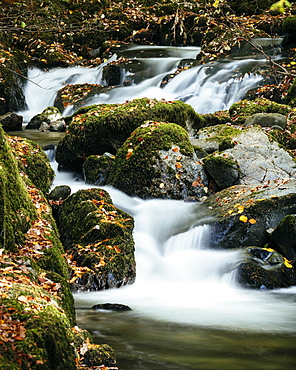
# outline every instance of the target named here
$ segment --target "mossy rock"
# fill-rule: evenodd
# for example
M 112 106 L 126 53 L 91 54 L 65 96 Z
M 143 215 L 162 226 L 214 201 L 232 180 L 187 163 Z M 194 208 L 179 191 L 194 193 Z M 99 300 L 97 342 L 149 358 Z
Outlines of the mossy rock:
M 231 121 L 228 111 L 220 111 L 214 113 L 204 114 L 200 115 L 205 119 L 205 127 L 212 126 L 214 126 L 227 123 Z
M 0 128 L 0 200 L 0 246 L 13 251 L 17 251 L 20 245 L 24 242 L 25 234 L 30 227 L 32 221 L 36 220 L 37 216 L 35 208 L 30 198 L 24 181 L 19 174 L 18 167 L 18 163 L 14 156 L 10 146 L 1 127 Z
M 285 39 L 285 42 L 289 44 L 293 44 L 296 43 L 296 16 L 294 15 L 290 16 L 287 16 L 284 20 L 282 26 L 283 30 L 287 35 Z
M 18 111 L 22 110 L 26 108 L 26 104 L 25 99 L 22 88 L 26 80 L 25 79 L 27 72 L 26 73 L 27 65 L 27 58 L 25 54 L 15 49 L 8 47 L 3 47 L 3 44 L 0 43 L 0 57 L 1 61 L 0 68 L 0 115 L 4 114 L 8 112 Z M 21 77 L 22 73 L 24 77 Z
M 229 109 L 229 114 L 233 122 L 237 124 L 243 124 L 248 117 L 254 114 L 259 113 L 278 113 L 284 115 L 288 115 L 293 109 L 287 105 L 285 105 L 273 102 L 267 99 L 261 99 L 261 98 L 253 101 L 243 100 L 239 102 L 233 104 Z
M 106 185 L 112 168 L 114 163 L 114 156 L 108 153 L 104 153 L 104 155 L 100 156 L 89 156 L 86 160 L 83 165 L 83 172 L 84 178 L 86 183 L 94 184 L 100 186 Z
M 229 155 L 225 154 L 219 155 L 212 154 L 212 155 L 207 156 L 204 160 L 205 167 L 220 189 L 224 189 L 229 187 L 235 184 L 237 184 L 240 176 L 239 166 L 236 160 L 232 159 Z
M 58 144 L 56 154 L 56 160 L 64 168 L 77 168 L 81 169 L 84 158 L 93 155 L 101 155 L 106 152 L 108 152 L 114 155 L 131 133 L 133 131 L 147 120 L 151 120 L 173 122 L 191 131 L 196 131 L 204 125 L 204 120 L 196 113 L 192 107 L 180 101 L 168 102 L 164 101 L 160 101 L 144 98 L 121 104 L 106 105 L 108 104 L 97 105 L 79 109 L 73 116 L 72 122 L 69 126 L 67 134 Z
M 61 237 L 74 264 L 71 277 L 71 285 L 73 290 L 83 289 L 90 290 L 97 290 L 120 286 L 134 281 L 135 277 L 134 243 L 132 235 L 133 227 L 133 219 L 124 212 L 118 209 L 113 205 L 109 195 L 105 190 L 97 189 L 81 190 L 67 198 L 61 206 L 58 219 Z M 79 275 L 79 267 L 83 273 Z
M 16 137 L 9 137 L 8 135 L 7 139 L 10 146 L 13 154 L 18 160 L 17 160 L 19 171 L 26 173 L 26 174 L 35 186 L 39 189 L 45 194 L 48 193 L 53 181 L 55 175 L 47 156 L 40 146 L 36 143 L 30 140 L 24 138 Z
M 290 86 L 287 93 L 286 98 L 286 103 L 292 107 L 294 107 L 296 104 L 296 78 Z M 296 21 L 296 17 L 295 15 L 295 19 Z M 295 34 L 296 36 L 296 33 Z
M 161 198 L 184 199 L 189 196 L 193 196 L 200 198 L 206 194 L 206 186 L 207 180 L 203 170 L 203 166 L 195 161 L 193 157 L 194 148 L 190 142 L 187 131 L 181 127 L 173 123 L 161 122 L 151 122 L 149 121 L 136 129 L 126 141 L 117 153 L 108 181 L 108 185 L 112 185 L 130 195 L 145 198 Z
M 80 107 L 84 105 L 87 100 L 96 94 L 105 93 L 109 91 L 111 87 L 107 87 L 96 84 L 90 84 L 86 83 L 84 84 L 79 84 L 71 85 L 73 84 L 68 84 L 59 90 L 57 94 L 54 102 L 54 106 L 58 108 L 62 112 L 70 105 L 74 105 L 74 109 L 78 109 Z
M 104 344 L 100 345 L 91 345 L 89 346 L 87 351 L 84 356 L 84 363 L 88 366 L 101 366 L 103 365 L 108 367 L 109 366 L 113 366 L 117 363 L 116 362 L 114 351 L 109 345 Z

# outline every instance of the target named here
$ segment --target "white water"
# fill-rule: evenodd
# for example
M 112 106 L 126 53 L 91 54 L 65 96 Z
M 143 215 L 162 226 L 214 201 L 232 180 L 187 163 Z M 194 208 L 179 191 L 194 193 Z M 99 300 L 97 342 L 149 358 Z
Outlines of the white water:
M 135 218 L 134 238 L 136 247 L 137 275 L 135 284 L 123 288 L 97 292 L 75 294 L 76 306 L 81 307 L 90 307 L 95 304 L 108 302 L 125 304 L 133 308 L 131 315 L 158 320 L 202 327 L 261 332 L 289 332 L 296 333 L 296 311 L 295 298 L 296 288 L 284 289 L 272 292 L 247 290 L 235 285 L 235 268 L 241 257 L 240 251 L 218 251 L 210 250 L 207 245 L 212 232 L 207 219 L 197 204 L 168 200 L 143 200 L 130 197 L 115 189 L 107 188 L 111 195 L 115 205 L 129 213 Z M 253 87 L 262 77 L 243 72 L 247 66 L 264 61 L 247 60 L 196 67 L 183 72 L 161 89 L 160 84 L 164 75 L 176 68 L 178 59 L 176 54 L 169 56 L 165 54 L 164 58 L 158 58 L 158 66 L 154 71 L 150 72 L 153 76 L 134 86 L 114 88 L 109 95 L 105 94 L 99 96 L 91 103 L 112 102 L 119 102 L 143 96 L 161 98 L 169 100 L 181 99 L 192 105 L 199 112 L 209 112 L 227 108 L 234 102 L 239 100 L 247 90 Z M 71 83 L 92 82 L 101 83 L 101 69 L 92 70 L 80 68 L 66 70 L 58 69 L 47 73 L 37 71 L 39 84 L 49 87 L 49 90 L 43 89 L 43 96 L 34 84 L 28 84 L 26 93 L 30 109 L 28 115 L 41 110 L 52 103 L 56 92 L 65 80 L 71 78 Z M 69 184 L 74 192 L 81 188 L 90 188 L 69 173 L 58 173 L 54 185 Z M 136 48 L 137 60 L 145 58 L 146 49 Z M 183 53 L 179 59 L 187 57 Z M 170 52 L 169 48 L 162 52 Z M 38 94 L 38 101 L 34 102 Z
M 86 101 L 86 105 L 102 103 L 120 103 L 142 97 L 171 100 L 181 100 L 189 104 L 199 113 L 208 113 L 227 109 L 235 102 L 241 100 L 246 92 L 256 86 L 263 78 L 250 72 L 252 67 L 264 64 L 265 60 L 246 59 L 227 62 L 212 63 L 191 68 L 182 72 L 161 88 L 161 82 L 165 76 L 176 71 L 181 60 L 187 58 L 195 58 L 201 48 L 170 48 L 137 46 L 126 50 L 119 56 L 128 57 L 132 54 L 137 56 L 130 59 L 131 63 L 137 63 L 142 66 L 143 72 L 129 71 L 127 67 L 123 72 L 122 80 L 131 78 L 135 81 L 132 86 L 119 86 L 106 93 L 100 94 Z M 69 68 L 56 68 L 49 71 L 42 71 L 36 68 L 30 70 L 28 76 L 29 80 L 24 89 L 28 109 L 23 112 L 18 112 L 24 116 L 24 122 L 28 122 L 33 116 L 39 113 L 48 106 L 53 105 L 56 94 L 65 84 L 94 83 L 104 85 L 102 74 L 103 67 L 108 63 L 116 59 L 118 55 L 113 55 L 111 59 L 96 68 L 73 67 Z M 63 115 L 68 115 L 72 113 L 72 108 L 68 106 Z M 153 58 L 146 57 L 152 54 Z
M 106 187 L 112 197 L 114 204 L 132 215 L 135 219 L 134 237 L 136 248 L 137 274 L 136 282 L 132 285 L 121 288 L 98 292 L 78 293 L 74 295 L 77 307 L 89 307 L 99 303 L 117 303 L 129 305 L 133 310 L 131 315 L 158 320 L 203 327 L 262 332 L 289 332 L 296 333 L 296 321 L 295 288 L 272 291 L 254 291 L 241 288 L 235 282 L 235 267 L 242 257 L 239 251 L 220 251 L 207 249 L 207 243 L 211 237 L 211 227 L 203 222 L 209 221 L 196 204 L 172 200 L 144 200 L 132 198 L 113 188 Z M 88 188 L 89 186 L 72 178 L 70 173 L 58 173 L 54 185 L 69 184 L 74 192 L 81 188 Z

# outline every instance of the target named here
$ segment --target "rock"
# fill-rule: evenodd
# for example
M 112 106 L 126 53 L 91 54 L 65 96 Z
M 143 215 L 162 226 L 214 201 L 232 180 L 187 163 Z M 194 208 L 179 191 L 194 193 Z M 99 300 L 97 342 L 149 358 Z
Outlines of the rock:
M 105 81 L 107 86 L 112 86 L 121 85 L 122 81 L 123 73 L 123 71 L 121 67 L 117 65 L 109 63 L 108 65 L 103 68 L 103 78 Z
M 270 242 L 269 243 L 270 246 L 279 252 L 285 257 L 293 264 L 296 262 L 296 215 L 288 215 L 284 218 L 269 235 Z
M 57 201 L 61 200 L 65 200 L 71 193 L 71 189 L 70 186 L 66 185 L 61 185 L 57 186 L 49 193 L 48 198 L 50 200 Z
M 232 137 L 233 141 L 237 144 L 231 149 L 229 149 L 223 152 L 230 155 L 238 162 L 240 170 L 240 184 L 254 184 L 271 180 L 290 178 L 294 177 L 296 174 L 295 162 L 288 152 L 279 147 L 278 143 L 274 141 L 270 141 L 268 136 L 258 127 L 252 127 Z
M 189 140 L 187 131 L 178 125 L 173 123 L 149 121 L 135 130 L 118 151 L 107 183 L 132 196 L 138 196 L 144 198 L 159 198 L 182 199 L 192 196 L 198 199 L 208 194 L 207 191 L 208 181 L 202 163 L 199 163 L 194 153 L 194 149 Z
M 296 174 L 296 169 L 295 162 L 288 152 L 281 148 L 277 142 L 270 140 L 269 136 L 259 127 L 251 127 L 243 130 L 225 125 L 221 125 L 201 129 L 200 132 L 202 139 L 212 143 L 218 143 L 220 152 L 208 157 L 204 160 L 209 168 L 209 172 L 213 177 L 218 186 L 224 188 L 233 181 L 231 185 L 236 184 L 255 184 L 277 179 L 282 178 L 293 178 Z M 214 160 L 222 162 L 224 156 L 224 167 L 219 172 L 219 166 L 214 166 Z M 228 183 L 225 179 L 226 175 L 224 171 L 227 166 L 230 177 Z M 239 178 L 235 177 L 239 174 Z M 228 166 L 226 165 L 228 159 Z
M 81 169 L 84 159 L 91 155 L 101 155 L 107 152 L 115 154 L 132 132 L 146 121 L 151 120 L 173 122 L 190 130 L 196 131 L 203 125 L 204 121 L 190 106 L 180 101 L 168 102 L 144 98 L 135 100 L 121 104 L 104 104 L 81 108 L 73 115 L 72 121 L 65 136 L 58 144 L 56 154 L 56 159 L 60 166 L 64 168 Z
M 252 125 L 258 125 L 264 127 L 270 127 L 277 126 L 283 129 L 285 129 L 285 128 L 287 124 L 287 120 L 286 116 L 283 115 L 278 113 L 257 113 L 247 118 L 244 124 L 245 127 L 248 127 Z
M 54 106 L 61 112 L 69 106 L 73 106 L 73 109 L 76 110 L 81 107 L 85 105 L 87 100 L 97 94 L 105 93 L 110 91 L 110 87 L 103 86 L 96 84 L 87 84 L 89 83 L 81 84 L 77 84 L 71 85 L 71 79 L 65 82 L 68 83 L 56 93 L 57 95 L 54 102 Z
M 61 132 L 65 131 L 66 125 L 62 115 L 56 107 L 50 106 L 52 107 L 47 107 L 43 112 L 33 117 L 30 121 L 26 127 L 26 129 L 38 129 L 42 131 L 54 131 Z
M 233 159 L 231 155 L 224 154 L 218 155 L 211 155 L 207 156 L 204 162 L 206 170 L 208 171 L 210 175 L 214 180 L 220 189 L 224 189 L 238 183 L 240 175 L 240 169 L 238 163 Z
M 99 310 L 103 310 L 120 311 L 131 311 L 131 308 L 128 306 L 121 304 L 110 303 L 106 303 L 104 304 L 97 304 L 93 306 L 92 305 L 92 309 Z
M 25 138 L 17 137 L 16 136 L 12 137 L 8 136 L 7 139 L 13 153 L 18 160 L 18 165 L 19 171 L 24 172 L 28 177 L 35 187 L 41 190 L 43 194 L 47 194 L 52 184 L 54 177 L 54 172 L 50 164 L 48 156 L 44 152 L 40 146 L 36 143 L 32 141 Z
M 279 253 L 275 251 L 257 247 L 249 247 L 244 249 L 244 261 L 240 263 L 237 269 L 237 282 L 247 288 L 258 289 L 274 289 L 288 287 L 296 284 L 296 273 L 292 266 L 288 267 L 285 264 L 285 260 Z
M 73 262 L 73 268 L 71 278 L 71 287 L 73 291 L 82 290 L 99 290 L 117 287 L 134 282 L 135 275 L 134 243 L 132 234 L 133 228 L 133 219 L 129 215 L 112 205 L 112 201 L 108 193 L 102 189 L 96 188 L 97 189 L 81 190 L 69 196 L 61 205 L 58 217 L 58 223 L 59 229 L 64 246 L 71 254 Z M 76 275 L 76 271 L 79 271 L 80 266 L 83 272 Z
M 245 100 L 235 103 L 229 108 L 229 114 L 233 121 L 237 124 L 244 124 L 244 123 L 248 117 L 253 115 L 257 113 L 276 113 L 284 115 L 288 115 L 293 109 L 287 105 L 276 103 L 267 99 L 262 98 L 258 98 L 253 101 Z
M 109 345 L 105 344 L 100 345 L 96 345 L 90 344 L 87 350 L 84 354 L 84 364 L 91 367 L 100 367 L 104 365 L 104 367 L 109 366 L 107 367 L 115 365 L 116 361 L 114 351 Z
M 0 117 L 0 124 L 6 132 L 11 131 L 22 131 L 22 129 L 23 117 L 14 113 L 10 112 L 9 112 L 1 116 Z
M 274 229 L 285 216 L 296 213 L 296 179 L 278 180 L 270 181 L 264 184 L 242 185 L 236 185 L 221 191 L 211 196 L 201 205 L 213 213 L 215 216 L 211 224 L 212 232 L 211 247 L 225 249 L 232 248 L 245 247 L 252 245 L 260 246 L 261 247 L 271 241 L 265 231 L 270 228 Z
M 112 168 L 114 163 L 114 157 L 111 153 L 105 153 L 101 156 L 97 156 L 93 155 L 88 157 L 83 164 L 83 169 L 82 167 L 85 182 L 87 183 L 94 184 L 100 186 L 106 185 Z

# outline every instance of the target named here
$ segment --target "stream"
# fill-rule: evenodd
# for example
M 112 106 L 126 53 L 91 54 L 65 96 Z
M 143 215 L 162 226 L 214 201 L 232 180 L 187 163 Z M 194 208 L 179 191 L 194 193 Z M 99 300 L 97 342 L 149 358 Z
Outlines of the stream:
M 196 204 L 172 200 L 144 200 L 130 197 L 115 189 L 107 187 L 115 205 L 135 217 L 134 237 L 137 266 L 137 278 L 135 284 L 122 288 L 98 292 L 74 293 L 77 311 L 77 325 L 90 331 L 96 343 L 108 343 L 115 349 L 117 360 L 117 366 L 123 370 L 171 370 L 242 369 L 275 370 L 296 368 L 296 287 L 271 291 L 262 290 L 256 291 L 244 289 L 238 286 L 235 279 L 235 266 L 241 259 L 240 251 L 210 250 L 207 246 L 212 235 L 209 221 Z M 144 97 L 172 100 L 182 100 L 191 105 L 201 114 L 229 108 L 231 104 L 242 99 L 245 93 L 261 81 L 262 77 L 251 72 L 254 66 L 266 63 L 261 58 L 247 58 L 193 67 L 179 74 L 163 87 L 159 87 L 164 76 L 175 71 L 182 59 L 195 58 L 200 48 L 140 47 L 133 46 L 120 54 L 141 65 L 140 71 L 146 71 L 144 76 L 133 70 L 123 70 L 122 82 L 129 77 L 133 79 L 132 86 L 117 86 L 108 94 L 100 94 L 86 103 L 119 103 L 139 97 Z M 25 89 L 28 107 L 27 112 L 21 112 L 26 121 L 53 103 L 57 91 L 66 83 L 104 83 L 101 66 L 93 69 L 78 67 L 52 70 L 48 72 L 32 69 L 29 77 L 39 85 L 28 83 Z M 69 184 L 73 192 L 83 188 L 90 188 L 79 177 L 71 173 L 57 171 L 57 165 L 53 160 L 52 165 L 57 174 L 54 185 Z M 115 312 L 88 309 L 97 303 L 118 303 L 128 305 L 133 311 Z M 51 134 L 40 133 L 40 137 L 46 135 L 49 141 Z M 70 106 L 64 114 L 71 114 Z

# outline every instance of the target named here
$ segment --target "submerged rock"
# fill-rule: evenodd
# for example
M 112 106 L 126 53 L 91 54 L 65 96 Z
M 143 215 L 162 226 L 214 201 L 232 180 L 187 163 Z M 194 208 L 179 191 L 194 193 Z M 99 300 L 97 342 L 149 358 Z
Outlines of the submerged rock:
M 128 306 L 122 304 L 112 303 L 107 303 L 103 304 L 97 304 L 91 307 L 93 308 L 91 309 L 102 310 L 121 311 L 131 311 L 131 308 Z
M 194 197 L 198 199 L 206 195 L 208 182 L 202 165 L 195 156 L 194 149 L 189 140 L 187 131 L 178 125 L 173 123 L 161 122 L 147 122 L 135 130 L 118 151 L 107 183 L 130 195 L 145 198 L 159 198 L 182 199 L 189 197 Z

